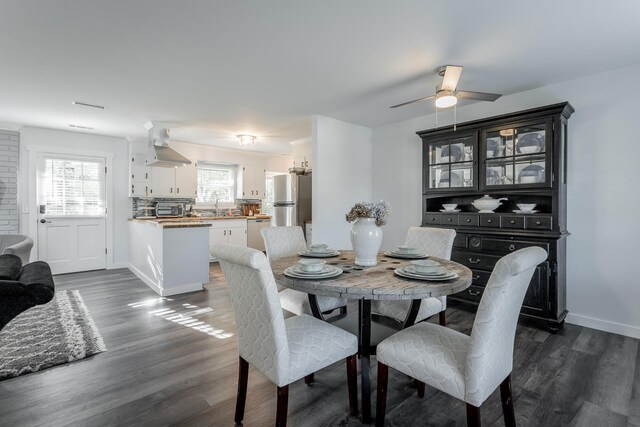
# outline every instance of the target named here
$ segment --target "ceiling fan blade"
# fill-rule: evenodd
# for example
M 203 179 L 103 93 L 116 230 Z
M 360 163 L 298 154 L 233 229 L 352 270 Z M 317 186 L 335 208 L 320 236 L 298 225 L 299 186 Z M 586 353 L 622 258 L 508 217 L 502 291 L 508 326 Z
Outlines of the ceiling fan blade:
M 463 69 L 463 66 L 457 66 L 447 65 L 445 71 L 442 82 L 441 87 L 442 90 L 455 91 L 461 74 Z
M 435 98 L 435 95 L 430 95 L 432 96 L 428 96 L 417 99 L 399 104 L 390 107 L 390 108 L 394 108 L 403 106 L 414 103 L 430 99 Z
M 488 93 L 480 92 L 466 91 L 460 90 L 456 92 L 457 97 L 461 99 L 468 99 L 484 101 L 489 101 L 493 102 L 502 96 L 501 94 Z

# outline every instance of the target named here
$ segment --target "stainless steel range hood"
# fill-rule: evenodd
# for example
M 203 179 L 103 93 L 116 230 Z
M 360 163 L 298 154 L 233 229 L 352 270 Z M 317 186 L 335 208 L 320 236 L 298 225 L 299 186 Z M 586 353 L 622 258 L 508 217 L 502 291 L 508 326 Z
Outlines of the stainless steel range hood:
M 157 125 L 150 122 L 145 125 L 148 130 L 148 149 L 146 159 L 147 166 L 162 167 L 181 167 L 192 163 L 191 161 L 174 150 L 170 148 L 168 143 L 169 135 L 169 129 Z

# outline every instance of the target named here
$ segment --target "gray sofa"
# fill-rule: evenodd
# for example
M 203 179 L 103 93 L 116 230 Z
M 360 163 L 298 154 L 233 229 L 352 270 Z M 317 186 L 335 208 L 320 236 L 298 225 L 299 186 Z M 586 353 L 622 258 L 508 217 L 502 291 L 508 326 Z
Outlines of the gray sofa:
M 31 250 L 34 244 L 33 240 L 29 237 L 25 235 L 13 234 L 0 234 L 0 254 L 11 254 L 16 255 L 21 258 L 23 265 L 29 264 Z

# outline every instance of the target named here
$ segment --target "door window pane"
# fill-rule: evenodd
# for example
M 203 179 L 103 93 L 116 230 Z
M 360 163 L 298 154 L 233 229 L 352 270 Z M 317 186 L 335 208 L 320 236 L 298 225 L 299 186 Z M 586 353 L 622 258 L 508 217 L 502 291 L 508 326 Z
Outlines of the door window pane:
M 43 201 L 46 206 L 46 214 L 56 216 L 99 216 L 105 214 L 105 170 L 103 161 L 95 161 L 45 157 L 44 162 L 44 170 L 40 177 L 44 195 Z

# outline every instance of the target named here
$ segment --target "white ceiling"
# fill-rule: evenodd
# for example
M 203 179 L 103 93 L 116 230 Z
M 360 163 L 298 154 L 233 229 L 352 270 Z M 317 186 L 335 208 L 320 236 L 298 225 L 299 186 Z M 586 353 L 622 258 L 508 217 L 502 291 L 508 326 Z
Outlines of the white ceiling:
M 450 2 L 366 0 L 212 1 L 130 0 L 2 0 L 0 34 L 0 122 L 68 129 L 68 123 L 94 127 L 94 133 L 142 138 L 145 134 L 143 124 L 149 119 L 176 122 L 171 138 L 238 148 L 234 135 L 247 132 L 260 137 L 253 149 L 276 153 L 290 152 L 289 142 L 310 135 L 310 115 L 316 113 L 372 127 L 429 113 L 433 107 L 429 102 L 392 110 L 388 106 L 432 93 L 439 80 L 434 69 L 443 64 L 465 65 L 459 87 L 463 89 L 509 94 L 640 62 L 640 2 L 628 0 L 544 0 L 535 2 L 458 0 Z M 100 111 L 71 105 L 74 99 L 108 106 L 108 110 Z M 585 90 L 620 90 L 613 81 L 610 88 L 585 88 Z

